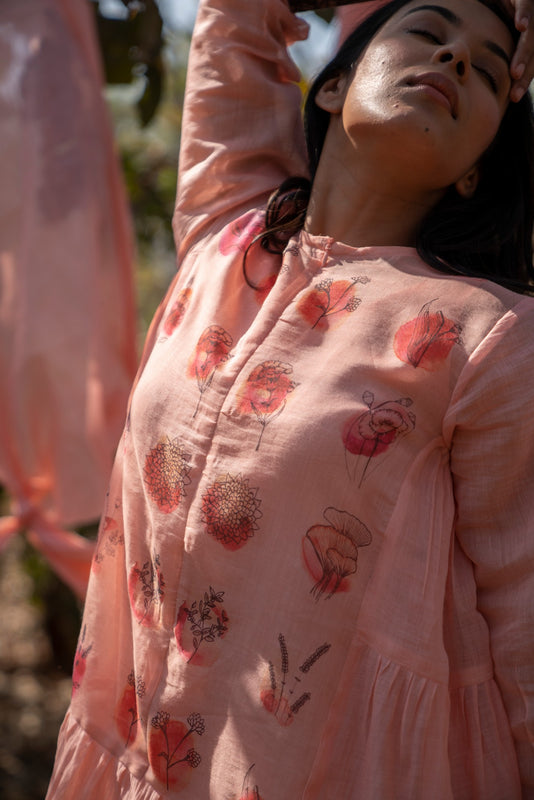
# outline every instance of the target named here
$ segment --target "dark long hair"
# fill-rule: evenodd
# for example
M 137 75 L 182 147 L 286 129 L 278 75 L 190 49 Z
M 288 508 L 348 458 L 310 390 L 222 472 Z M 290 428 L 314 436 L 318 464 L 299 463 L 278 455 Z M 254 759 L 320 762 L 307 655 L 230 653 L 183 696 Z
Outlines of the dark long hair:
M 452 186 L 423 220 L 415 245 L 420 257 L 432 267 L 445 272 L 486 278 L 518 291 L 532 293 L 534 289 L 534 268 L 532 262 L 532 231 L 534 223 L 534 128 L 532 103 L 528 93 L 517 103 L 509 103 L 495 139 L 480 160 L 480 178 L 475 195 L 471 199 L 462 198 Z M 328 79 L 350 70 L 383 24 L 410 0 L 392 0 L 370 16 L 349 37 L 333 59 L 321 72 L 310 89 L 306 103 L 304 120 L 311 178 L 290 178 L 273 193 L 267 206 L 265 231 L 258 237 L 263 247 L 271 252 L 282 252 L 290 237 L 303 227 L 313 179 L 318 165 L 331 116 L 314 102 L 318 91 Z M 478 0 L 494 11 L 506 24 L 516 44 L 519 36 L 510 17 L 497 0 Z

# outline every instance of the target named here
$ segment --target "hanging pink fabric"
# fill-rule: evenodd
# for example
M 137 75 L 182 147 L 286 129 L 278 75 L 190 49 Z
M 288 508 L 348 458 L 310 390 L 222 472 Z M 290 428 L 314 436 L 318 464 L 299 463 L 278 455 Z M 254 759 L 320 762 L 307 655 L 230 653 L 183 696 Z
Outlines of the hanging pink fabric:
M 340 44 L 344 42 L 348 36 L 352 33 L 359 24 L 377 9 L 387 4 L 391 0 L 366 0 L 354 5 L 342 6 L 337 9 L 337 14 L 341 23 L 340 37 L 339 38 Z
M 43 553 L 61 577 L 82 597 L 85 591 L 94 544 L 64 529 L 99 518 L 114 451 L 123 425 L 129 388 L 136 369 L 134 296 L 132 269 L 132 231 L 101 88 L 102 77 L 90 5 L 86 0 L 19 0 L 0 5 L 0 170 L 3 178 L 0 193 L 0 480 L 12 500 L 11 515 L 0 519 L 0 551 L 18 531 L 27 530 L 30 542 Z

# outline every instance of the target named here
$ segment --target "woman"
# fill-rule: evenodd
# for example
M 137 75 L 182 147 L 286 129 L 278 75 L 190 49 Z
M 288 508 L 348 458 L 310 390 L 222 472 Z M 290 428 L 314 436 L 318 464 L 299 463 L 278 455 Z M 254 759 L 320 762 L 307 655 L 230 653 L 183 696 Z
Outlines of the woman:
M 497 204 L 501 185 L 486 169 L 510 116 L 524 160 L 532 154 L 529 100 L 518 113 L 508 103 L 514 36 L 500 10 L 478 0 L 397 0 L 366 23 L 355 37 L 353 62 L 322 75 L 311 96 L 328 121 L 322 147 L 312 121 L 311 161 L 318 160 L 309 205 L 302 178 L 308 170 L 300 124 L 300 97 L 284 44 L 306 34 L 283 0 L 212 0 L 201 4 L 191 56 L 175 226 L 181 269 L 153 326 L 109 492 L 75 665 L 73 701 L 63 727 L 48 799 L 96 797 L 154 800 L 162 796 L 217 800 L 327 798 L 512 800 L 533 795 L 532 640 L 532 510 L 530 484 L 534 445 L 526 410 L 534 389 L 534 301 L 483 276 L 476 252 L 494 255 L 497 248 L 518 245 L 517 264 L 492 277 L 524 286 L 530 274 L 528 235 L 531 199 L 525 197 L 509 233 L 497 217 L 476 245 L 460 218 L 489 191 Z M 436 235 L 438 207 L 448 235 Z M 295 176 L 267 205 L 271 190 Z M 305 224 L 284 246 L 287 229 Z M 417 254 L 426 243 L 432 265 Z

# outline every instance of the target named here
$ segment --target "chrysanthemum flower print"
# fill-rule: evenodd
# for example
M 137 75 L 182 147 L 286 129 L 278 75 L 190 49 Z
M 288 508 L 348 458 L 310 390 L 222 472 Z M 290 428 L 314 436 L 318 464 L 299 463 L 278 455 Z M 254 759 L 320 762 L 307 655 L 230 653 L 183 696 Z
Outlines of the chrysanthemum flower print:
M 129 571 L 128 580 L 128 588 L 130 603 L 134 617 L 142 625 L 146 627 L 155 627 L 159 625 L 161 620 L 161 612 L 165 594 L 165 582 L 160 563 L 160 557 L 156 554 L 153 558 L 145 561 L 141 564 L 135 562 Z
M 311 325 L 312 329 L 326 330 L 335 322 L 340 322 L 349 314 L 353 313 L 361 303 L 361 299 L 356 296 L 357 291 L 356 284 L 367 284 L 370 279 L 364 276 L 353 277 L 348 280 L 335 280 L 331 278 L 324 278 L 309 290 L 297 303 L 297 309 L 303 318 Z
M 430 301 L 423 306 L 419 312 L 418 316 L 401 326 L 395 335 L 394 342 L 394 351 L 399 359 L 415 367 L 420 367 L 428 371 L 433 371 L 439 368 L 450 352 L 453 346 L 461 342 L 461 326 L 445 316 L 441 310 L 433 311 L 429 310 L 434 301 Z
M 192 294 L 192 290 L 189 286 L 180 291 L 176 299 L 170 309 L 163 323 L 163 330 L 166 335 L 170 336 L 182 321 L 188 306 Z
M 122 695 L 116 706 L 114 717 L 117 729 L 126 747 L 130 746 L 135 740 L 140 720 L 138 708 L 138 698 L 142 698 L 146 692 L 146 688 L 145 681 L 132 670 L 128 675 Z
M 199 339 L 189 363 L 187 374 L 189 378 L 196 379 L 200 395 L 194 415 L 196 417 L 203 394 L 210 387 L 216 370 L 230 358 L 230 350 L 233 340 L 230 334 L 223 328 L 217 325 L 211 325 L 205 329 Z
M 358 549 L 370 544 L 372 540 L 371 533 L 364 523 L 350 513 L 330 507 L 323 512 L 323 517 L 328 524 L 315 525 L 308 529 L 303 540 L 303 551 L 305 564 L 315 583 L 310 591 L 317 600 L 324 595 L 328 599 L 337 592 L 350 589 L 347 577 L 357 572 Z
M 415 415 L 409 409 L 413 401 L 409 398 L 402 398 L 398 400 L 376 404 L 373 392 L 365 391 L 362 398 L 368 409 L 349 418 L 343 427 L 342 438 L 345 449 L 346 465 L 349 476 L 354 480 L 358 479 L 360 486 L 367 475 L 371 461 L 387 451 L 402 437 L 414 430 L 416 421 Z
M 203 718 L 198 713 L 194 713 L 189 716 L 186 724 L 179 720 L 172 719 L 170 713 L 163 711 L 159 711 L 151 718 L 148 734 L 148 754 L 151 767 L 157 779 L 169 790 L 179 791 L 185 788 L 191 780 L 192 770 L 198 768 L 201 764 L 202 758 L 196 747 L 196 737 L 205 734 L 205 724 Z
M 244 546 L 259 528 L 257 521 L 262 515 L 260 509 L 261 501 L 258 495 L 258 488 L 250 488 L 248 480 L 239 475 L 234 476 L 227 474 L 217 479 L 204 493 L 202 497 L 202 517 L 207 532 L 228 549 L 234 551 Z
M 288 394 L 294 391 L 298 384 L 290 379 L 293 371 L 292 365 L 273 360 L 260 363 L 250 374 L 240 391 L 238 407 L 239 412 L 245 414 L 254 414 L 261 426 L 261 430 L 256 448 L 259 449 L 266 426 L 282 413 L 285 407 Z
M 145 458 L 144 481 L 149 495 L 161 512 L 170 513 L 176 509 L 185 494 L 185 486 L 190 483 L 189 474 L 190 470 L 189 457 L 176 439 L 171 440 L 169 437 L 165 437 L 154 446 Z

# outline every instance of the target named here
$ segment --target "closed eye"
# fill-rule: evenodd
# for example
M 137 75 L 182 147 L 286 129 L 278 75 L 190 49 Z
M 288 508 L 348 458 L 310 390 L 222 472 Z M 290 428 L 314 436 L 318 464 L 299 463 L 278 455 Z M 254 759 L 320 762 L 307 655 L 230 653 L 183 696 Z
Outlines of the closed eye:
M 435 44 L 439 45 L 443 44 L 442 40 L 431 31 L 427 29 L 419 28 L 410 28 L 406 32 L 420 36 Z
M 498 92 L 498 87 L 497 82 L 493 74 L 486 69 L 475 65 L 473 65 L 475 70 L 485 79 L 494 93 L 497 94 Z

